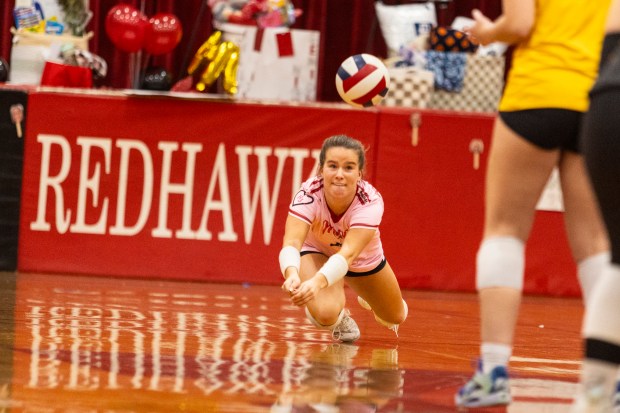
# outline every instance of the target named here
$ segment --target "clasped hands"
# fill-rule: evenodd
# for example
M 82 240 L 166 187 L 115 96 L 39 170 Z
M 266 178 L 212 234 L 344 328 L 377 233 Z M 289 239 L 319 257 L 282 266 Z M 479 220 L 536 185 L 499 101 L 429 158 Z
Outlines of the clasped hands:
M 322 274 L 318 273 L 311 278 L 303 282 L 301 282 L 299 275 L 296 271 L 292 271 L 285 281 L 282 285 L 282 289 L 289 294 L 292 303 L 297 306 L 304 306 L 314 299 L 318 293 L 322 288 L 327 287 L 327 280 Z

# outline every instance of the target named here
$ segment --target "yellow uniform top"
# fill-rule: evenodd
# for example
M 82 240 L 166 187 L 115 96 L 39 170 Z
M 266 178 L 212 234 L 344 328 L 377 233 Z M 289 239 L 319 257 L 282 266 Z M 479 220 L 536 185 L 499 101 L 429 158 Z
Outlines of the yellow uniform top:
M 499 111 L 510 111 L 541 108 L 557 108 L 581 111 L 586 111 L 588 107 L 588 93 L 597 75 L 606 18 L 610 0 L 536 0 L 536 13 L 534 25 L 529 37 L 516 47 L 513 56 L 512 66 L 509 72 L 505 90 L 499 105 Z

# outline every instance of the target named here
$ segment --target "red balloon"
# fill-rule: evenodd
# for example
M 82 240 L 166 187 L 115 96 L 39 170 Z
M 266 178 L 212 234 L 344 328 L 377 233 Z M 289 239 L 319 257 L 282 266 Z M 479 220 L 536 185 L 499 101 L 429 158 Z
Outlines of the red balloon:
M 125 4 L 120 4 L 111 8 L 106 17 L 105 26 L 106 32 L 113 44 L 121 50 L 130 53 L 139 51 L 144 46 L 145 34 L 148 23 L 146 16 L 132 6 Z
M 149 19 L 149 25 L 147 26 L 145 38 L 145 50 L 152 55 L 156 55 L 168 53 L 174 49 L 180 41 L 182 36 L 182 29 L 180 21 L 174 14 L 168 13 L 159 13 Z

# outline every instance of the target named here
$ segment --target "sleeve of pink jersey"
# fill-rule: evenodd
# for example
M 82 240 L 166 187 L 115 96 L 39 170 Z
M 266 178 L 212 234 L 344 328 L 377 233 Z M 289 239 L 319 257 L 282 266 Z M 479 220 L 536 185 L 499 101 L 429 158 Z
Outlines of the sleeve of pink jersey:
M 309 194 L 302 188 L 297 193 L 294 197 L 289 207 L 289 214 L 302 220 L 311 226 L 316 211 L 317 205 L 317 200 L 315 196 Z
M 384 209 L 384 204 L 382 198 L 379 197 L 366 204 L 358 205 L 356 210 L 351 219 L 350 228 L 360 228 L 377 229 L 381 222 Z

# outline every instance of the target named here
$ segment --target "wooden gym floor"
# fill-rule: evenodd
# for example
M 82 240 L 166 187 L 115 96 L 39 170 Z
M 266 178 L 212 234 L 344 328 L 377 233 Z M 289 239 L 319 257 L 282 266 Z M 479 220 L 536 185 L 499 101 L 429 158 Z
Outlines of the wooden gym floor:
M 0 412 L 65 412 L 69 413 L 160 412 L 322 412 L 339 413 L 394 412 L 427 413 L 454 412 L 453 393 L 470 377 L 478 350 L 478 311 L 476 295 L 464 293 L 404 291 L 410 310 L 409 318 L 401 327 L 398 337 L 375 322 L 372 314 L 357 305 L 354 295 L 348 295 L 351 312 L 362 330 L 362 338 L 353 345 L 338 344 L 306 322 L 303 311 L 290 305 L 282 291 L 274 286 L 216 284 L 55 275 L 0 273 Z M 480 409 L 471 411 L 526 413 L 566 413 L 576 386 L 581 351 L 580 328 L 582 313 L 581 299 L 524 297 L 518 328 L 515 352 L 511 365 L 514 403 L 507 408 Z

